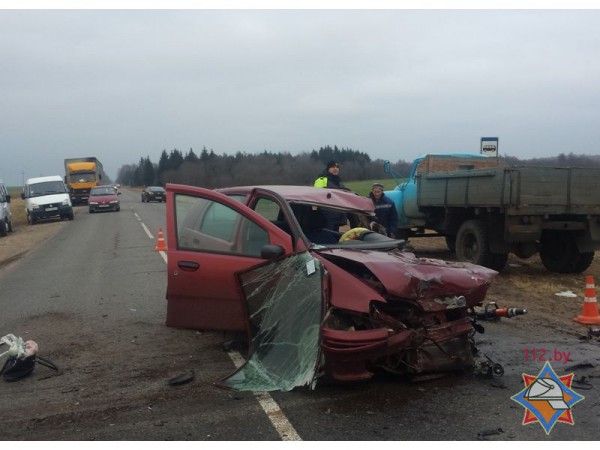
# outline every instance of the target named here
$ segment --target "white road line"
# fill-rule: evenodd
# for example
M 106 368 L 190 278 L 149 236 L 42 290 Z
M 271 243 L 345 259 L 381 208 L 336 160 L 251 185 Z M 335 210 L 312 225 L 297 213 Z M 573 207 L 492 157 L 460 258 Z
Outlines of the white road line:
M 149 238 L 152 239 L 154 239 L 154 236 L 152 234 L 143 222 L 141 222 L 141 225 L 144 230 Z
M 255 392 L 254 395 L 277 432 L 283 441 L 303 441 L 294 428 L 288 420 L 279 406 L 273 399 L 268 392 Z M 237 352 L 227 352 L 237 369 L 246 362 L 244 358 Z M 142 227 L 150 239 L 154 238 L 137 213 L 133 212 L 140 223 Z M 158 251 L 166 264 L 167 262 L 167 254 L 163 251 Z
M 302 441 L 297 432 L 288 420 L 279 406 L 273 399 L 268 392 L 255 392 L 254 395 L 265 412 L 277 432 L 283 441 Z M 242 366 L 245 362 L 244 358 L 239 353 L 234 351 L 227 352 L 237 369 Z

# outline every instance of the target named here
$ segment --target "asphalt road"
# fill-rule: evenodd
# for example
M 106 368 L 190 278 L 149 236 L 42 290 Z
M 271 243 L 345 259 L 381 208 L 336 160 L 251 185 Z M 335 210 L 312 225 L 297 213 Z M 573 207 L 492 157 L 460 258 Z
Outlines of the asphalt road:
M 88 214 L 86 207 L 79 207 L 74 221 L 67 223 L 53 239 L 47 241 L 15 264 L 0 270 L 0 336 L 10 333 L 38 342 L 41 354 L 61 367 L 58 375 L 39 365 L 31 377 L 14 383 L 0 382 L 0 440 L 275 440 L 300 439 L 309 441 L 382 440 L 596 440 L 600 440 L 600 356 L 598 340 L 583 342 L 575 336 L 552 330 L 524 334 L 511 324 L 519 318 L 486 324 L 486 333 L 478 337 L 479 349 L 504 366 L 505 376 L 496 379 L 460 374 L 417 383 L 382 375 L 369 382 L 349 385 L 318 384 L 314 392 L 304 389 L 268 395 L 232 392 L 218 388 L 212 383 L 233 371 L 235 354 L 223 350 L 224 334 L 165 328 L 166 263 L 154 249 L 158 227 L 165 229 L 165 204 L 140 203 L 139 194 L 124 190 L 121 197 L 122 209 L 117 213 Z M 525 409 L 510 398 L 524 388 L 522 374 L 538 375 L 544 362 L 525 351 L 544 348 L 548 355 L 570 353 L 569 365 L 588 361 L 590 366 L 570 371 L 591 384 L 575 390 L 586 398 L 572 408 L 574 425 L 558 423 L 548 436 L 538 423 L 523 425 Z M 167 385 L 167 379 L 194 369 L 195 377 L 191 383 L 175 387 Z M 551 362 L 558 375 L 568 374 L 562 361 Z

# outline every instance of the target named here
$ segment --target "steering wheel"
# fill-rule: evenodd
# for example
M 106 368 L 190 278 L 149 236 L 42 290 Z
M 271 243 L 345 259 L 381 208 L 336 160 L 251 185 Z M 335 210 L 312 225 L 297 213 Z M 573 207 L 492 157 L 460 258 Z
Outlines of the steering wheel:
M 347 231 L 340 237 L 339 242 L 344 242 L 350 240 L 360 240 L 363 233 L 372 231 L 367 228 L 357 227 L 351 229 Z

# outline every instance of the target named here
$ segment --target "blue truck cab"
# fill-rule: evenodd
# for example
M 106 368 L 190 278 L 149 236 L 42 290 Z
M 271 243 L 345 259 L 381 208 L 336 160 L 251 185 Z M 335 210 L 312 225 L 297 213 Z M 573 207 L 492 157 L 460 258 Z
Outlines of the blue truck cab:
M 421 209 L 419 203 L 419 178 L 421 174 L 431 172 L 430 168 L 421 168 L 422 164 L 431 156 L 435 156 L 457 158 L 489 160 L 489 157 L 480 154 L 460 153 L 431 153 L 417 157 L 413 162 L 407 179 L 401 181 L 396 178 L 403 178 L 399 173 L 395 172 L 391 167 L 390 161 L 385 161 L 384 166 L 384 171 L 392 176 L 397 185 L 393 190 L 383 192 L 386 196 L 394 201 L 398 215 L 400 229 L 408 229 L 412 227 L 427 227 L 427 212 Z M 406 233 L 399 232 L 401 235 Z

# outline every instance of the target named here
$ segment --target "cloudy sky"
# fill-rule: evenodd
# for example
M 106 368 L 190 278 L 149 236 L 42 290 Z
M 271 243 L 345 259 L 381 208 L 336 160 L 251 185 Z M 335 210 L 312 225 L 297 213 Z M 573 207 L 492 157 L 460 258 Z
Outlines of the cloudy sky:
M 63 173 L 63 158 L 97 155 L 113 179 L 119 167 L 148 156 L 156 163 L 162 151 L 210 148 L 219 154 L 262 151 L 299 153 L 330 144 L 367 152 L 372 158 L 409 160 L 425 152 L 479 151 L 481 136 L 500 137 L 499 152 L 523 158 L 554 156 L 560 153 L 600 154 L 600 10 L 123 10 L 4 10 L 0 11 L 0 177 L 10 185 L 21 185 L 22 178 Z

